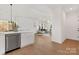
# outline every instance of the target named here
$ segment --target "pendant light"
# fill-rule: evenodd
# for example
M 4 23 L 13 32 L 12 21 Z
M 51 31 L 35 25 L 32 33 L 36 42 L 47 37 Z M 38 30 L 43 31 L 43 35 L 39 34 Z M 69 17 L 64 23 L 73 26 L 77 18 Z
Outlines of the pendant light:
M 9 27 L 9 31 L 13 31 L 12 19 L 12 4 L 10 4 L 10 16 Z
M 12 4 L 10 4 L 11 8 L 11 13 L 10 11 L 11 15 L 11 19 L 10 19 L 12 22 Z
M 14 4 L 10 4 L 11 10 L 10 14 L 11 12 L 11 17 L 10 22 L 12 26 L 11 32 L 12 31 L 17 31 L 17 26 L 15 22 L 13 20 L 12 9 L 12 5 Z

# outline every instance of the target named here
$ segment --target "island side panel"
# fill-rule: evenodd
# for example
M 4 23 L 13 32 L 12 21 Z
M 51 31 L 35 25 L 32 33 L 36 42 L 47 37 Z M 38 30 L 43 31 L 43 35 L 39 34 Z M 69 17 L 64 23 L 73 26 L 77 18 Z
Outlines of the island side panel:
M 5 53 L 5 35 L 4 34 L 0 34 L 0 55 L 6 54 Z

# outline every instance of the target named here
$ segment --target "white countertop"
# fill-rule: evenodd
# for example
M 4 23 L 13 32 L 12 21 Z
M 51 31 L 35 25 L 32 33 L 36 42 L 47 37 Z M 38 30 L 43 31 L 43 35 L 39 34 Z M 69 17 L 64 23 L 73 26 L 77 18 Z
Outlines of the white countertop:
M 17 33 L 32 33 L 34 32 L 28 31 L 15 31 L 17 32 L 13 31 L 9 31 L 11 32 L 0 32 L 0 34 L 6 34 Z

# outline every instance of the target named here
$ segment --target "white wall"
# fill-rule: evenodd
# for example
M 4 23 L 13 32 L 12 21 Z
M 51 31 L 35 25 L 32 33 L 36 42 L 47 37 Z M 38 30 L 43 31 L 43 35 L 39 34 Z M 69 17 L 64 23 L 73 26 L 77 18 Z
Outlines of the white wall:
M 47 7 L 49 6 L 45 5 L 27 5 L 29 4 L 25 5 L 19 5 L 21 4 L 17 5 L 16 4 L 14 5 L 13 6 L 13 21 L 14 19 L 17 23 L 18 25 L 19 23 L 19 30 L 32 31 L 34 32 L 38 29 L 35 27 L 39 27 L 38 26 L 41 21 L 41 20 L 45 19 L 46 20 L 52 20 L 50 19 L 51 15 L 51 9 Z
M 6 4 L 0 4 L 0 20 L 10 20 L 10 14 L 11 16 L 10 9 L 10 5 Z
M 79 40 L 79 32 L 77 31 L 78 29 L 76 28 L 79 28 L 79 24 L 78 19 L 79 21 L 79 15 L 78 17 L 79 13 L 79 10 L 78 5 L 39 5 L 41 4 L 36 5 L 32 4 L 34 5 L 24 4 L 13 4 L 12 10 L 12 14 L 13 18 L 12 19 L 17 22 L 17 23 L 19 26 L 19 30 L 27 31 L 36 32 L 39 24 L 40 24 L 41 20 L 42 20 L 46 19 L 47 21 L 50 20 L 50 25 L 51 23 L 53 27 L 52 32 L 52 41 L 59 42 L 59 43 L 63 42 L 66 38 L 77 40 Z M 11 16 L 10 18 L 11 15 L 10 10 L 11 12 L 10 5 L 8 4 L 3 4 L 1 5 L 0 3 L 0 20 L 10 20 Z M 70 8 L 73 7 L 73 11 L 70 11 L 69 8 Z
M 78 32 L 79 24 L 79 10 L 78 12 L 79 9 L 74 9 L 76 10 L 71 10 L 70 12 L 66 12 L 66 37 L 69 39 L 78 40 L 79 42 L 79 30 Z

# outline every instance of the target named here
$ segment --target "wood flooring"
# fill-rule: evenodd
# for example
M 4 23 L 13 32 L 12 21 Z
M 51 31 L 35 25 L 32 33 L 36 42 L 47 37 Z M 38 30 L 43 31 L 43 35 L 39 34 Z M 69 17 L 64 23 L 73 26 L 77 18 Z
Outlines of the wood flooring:
M 36 35 L 35 38 L 35 43 L 33 44 L 20 49 L 18 49 L 14 51 L 12 51 L 8 53 L 5 54 L 8 55 L 79 55 L 79 41 L 71 40 L 68 39 L 63 42 L 65 43 L 59 44 L 51 41 L 50 37 L 42 35 Z

